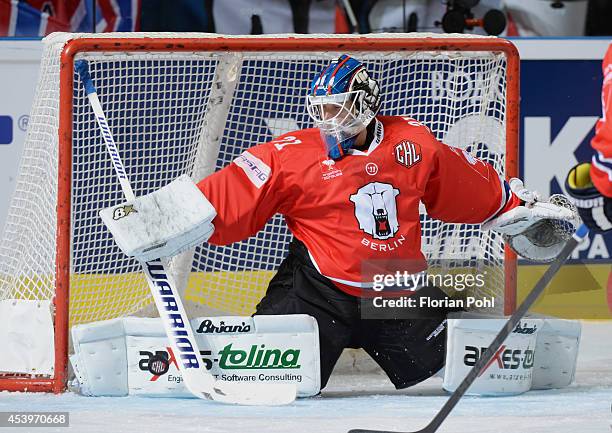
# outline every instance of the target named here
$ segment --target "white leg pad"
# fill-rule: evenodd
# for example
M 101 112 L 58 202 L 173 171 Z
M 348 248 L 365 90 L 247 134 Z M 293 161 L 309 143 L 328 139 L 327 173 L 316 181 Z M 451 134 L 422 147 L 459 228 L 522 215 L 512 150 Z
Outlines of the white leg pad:
M 51 312 L 51 301 L 20 300 L 9 299 L 0 301 L 0 318 L 2 318 L 2 326 L 0 326 L 0 347 L 2 351 L 0 358 L 0 372 L 12 372 L 39 375 L 52 375 L 54 368 L 54 346 L 53 323 Z
M 547 318 L 543 318 L 543 323 L 538 331 L 532 385 L 531 389 L 549 389 L 566 387 L 573 382 L 576 368 L 581 330 L 581 325 L 578 321 Z
M 531 388 L 537 331 L 541 327 L 542 319 L 523 319 L 502 345 L 491 361 L 467 391 L 467 395 L 510 395 L 519 394 L 527 391 Z M 486 318 L 477 315 L 464 313 L 459 315 L 449 315 L 448 326 L 446 362 L 444 376 L 443 388 L 450 392 L 454 391 L 472 368 L 507 321 L 506 318 Z
M 240 317 L 234 316 L 191 319 L 191 323 L 202 354 L 203 363 L 218 380 L 223 380 L 237 384 L 259 382 L 294 383 L 297 387 L 297 395 L 301 397 L 316 395 L 320 389 L 320 362 L 317 320 L 307 315 L 266 316 L 260 315 L 253 317 Z M 75 351 L 71 361 L 77 377 L 73 387 L 82 394 L 94 396 L 112 396 L 139 395 L 169 397 L 192 397 L 185 387 L 167 340 L 161 321 L 157 318 L 135 318 L 130 317 L 75 326 L 71 329 Z

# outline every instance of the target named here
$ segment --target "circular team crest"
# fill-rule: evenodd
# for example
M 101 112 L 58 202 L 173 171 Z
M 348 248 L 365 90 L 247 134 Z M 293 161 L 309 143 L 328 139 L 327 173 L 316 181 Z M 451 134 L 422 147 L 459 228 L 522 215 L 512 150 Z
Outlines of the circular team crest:
M 164 358 L 163 356 L 155 355 L 150 360 L 148 369 L 150 373 L 154 375 L 159 376 L 163 375 L 168 372 L 170 365 L 168 359 Z
M 366 173 L 370 175 L 376 175 L 378 172 L 378 166 L 374 163 L 371 162 L 366 164 L 365 169 Z

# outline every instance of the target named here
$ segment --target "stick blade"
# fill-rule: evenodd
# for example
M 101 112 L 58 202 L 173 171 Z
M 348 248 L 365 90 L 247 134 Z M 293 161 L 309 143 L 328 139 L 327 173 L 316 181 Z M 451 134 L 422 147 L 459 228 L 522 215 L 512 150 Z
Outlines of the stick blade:
M 387 431 L 381 430 L 377 430 L 359 429 L 352 429 L 347 433 L 396 433 L 394 432 Z
M 434 433 L 435 429 L 432 430 L 429 425 L 423 429 L 417 431 L 411 432 L 396 432 L 385 430 L 380 430 L 360 429 L 352 429 L 347 432 L 350 433 Z
M 295 401 L 297 392 L 295 384 L 273 384 L 229 382 L 225 381 L 218 381 L 215 383 L 213 399 L 223 403 L 242 405 L 261 406 L 277 406 L 290 404 Z
M 192 394 L 196 397 L 221 403 L 237 405 L 266 406 L 271 406 L 286 405 L 291 403 L 296 400 L 297 388 L 295 384 L 273 383 L 266 383 L 258 382 L 252 383 L 221 381 L 217 381 L 209 374 L 202 374 L 202 371 L 195 369 L 189 369 L 184 373 L 187 380 L 185 380 L 185 384 Z

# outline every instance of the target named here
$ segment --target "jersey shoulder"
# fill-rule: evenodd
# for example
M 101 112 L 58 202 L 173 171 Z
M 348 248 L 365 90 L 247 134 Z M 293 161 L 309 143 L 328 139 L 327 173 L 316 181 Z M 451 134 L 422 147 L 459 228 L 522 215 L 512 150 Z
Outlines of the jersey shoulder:
M 261 155 L 267 159 L 272 159 L 285 162 L 289 160 L 303 159 L 307 156 L 318 156 L 323 150 L 318 129 L 310 128 L 311 129 L 296 130 L 279 136 L 271 140 L 248 149 L 249 152 Z
M 317 164 L 323 152 L 323 148 L 318 129 L 311 128 L 289 132 L 279 136 L 270 141 L 252 147 L 243 152 L 242 157 L 244 157 L 262 161 L 269 170 L 285 177 L 291 173 L 299 173 L 306 169 L 309 164 Z
M 267 142 L 262 143 L 252 147 L 249 149 L 265 149 L 266 152 L 296 151 L 296 145 L 300 145 L 300 149 L 303 150 L 307 149 L 318 150 L 322 148 L 320 140 L 319 130 L 314 128 L 310 128 L 308 129 L 298 130 L 285 133 Z
M 408 116 L 382 116 L 378 119 L 383 123 L 384 131 L 385 141 L 400 142 L 404 140 L 417 142 L 420 146 L 429 146 L 436 147 L 440 144 L 428 126 Z

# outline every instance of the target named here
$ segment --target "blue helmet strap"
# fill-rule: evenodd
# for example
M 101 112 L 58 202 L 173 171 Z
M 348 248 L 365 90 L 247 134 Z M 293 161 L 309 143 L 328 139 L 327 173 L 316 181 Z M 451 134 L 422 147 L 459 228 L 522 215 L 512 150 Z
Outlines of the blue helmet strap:
M 336 138 L 331 136 L 325 136 L 326 143 L 329 150 L 328 154 L 330 158 L 337 160 L 346 155 L 351 148 L 355 148 L 355 143 L 359 134 L 348 139 L 338 142 Z M 373 140 L 376 122 L 374 121 L 369 124 L 366 128 L 366 138 L 362 147 L 357 150 L 365 150 L 362 148 L 367 148 Z
M 331 136 L 325 136 L 329 150 L 328 154 L 331 159 L 337 160 L 345 156 L 348 150 L 352 148 L 358 136 L 354 136 L 348 139 L 338 142 L 336 138 Z

